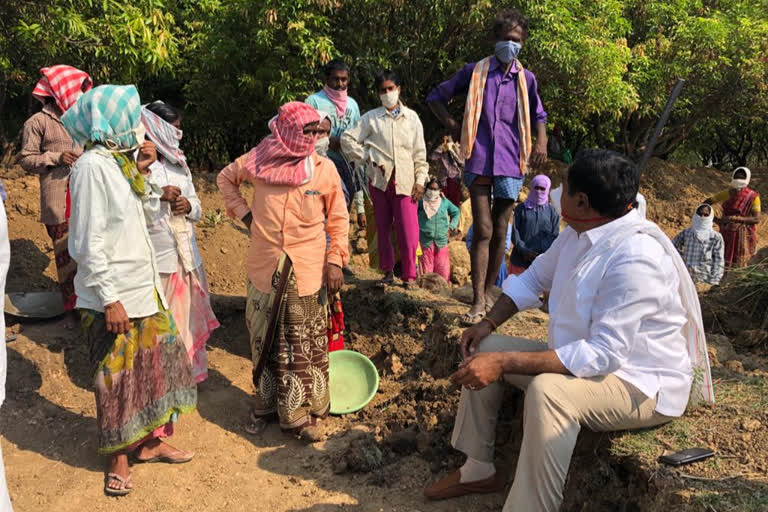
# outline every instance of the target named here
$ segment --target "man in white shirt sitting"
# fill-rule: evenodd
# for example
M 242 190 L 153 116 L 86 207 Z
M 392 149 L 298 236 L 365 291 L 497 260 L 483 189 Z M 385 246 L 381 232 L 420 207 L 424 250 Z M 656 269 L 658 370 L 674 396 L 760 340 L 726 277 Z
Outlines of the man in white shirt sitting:
M 564 180 L 561 200 L 562 216 L 569 224 L 546 253 L 537 258 L 527 271 L 504 281 L 503 294 L 483 321 L 464 332 L 461 345 L 465 361 L 451 378 L 463 388 L 452 440 L 453 446 L 469 457 L 462 468 L 424 490 L 429 499 L 444 499 L 477 492 L 491 492 L 502 489 L 507 481 L 497 473 L 493 463 L 496 422 L 503 395 L 501 378 L 526 391 L 522 445 L 514 481 L 503 511 L 558 511 L 569 464 L 582 425 L 599 432 L 652 427 L 682 415 L 690 399 L 714 402 L 698 297 L 684 264 L 668 238 L 654 224 L 643 219 L 633 207 L 638 192 L 639 176 L 635 165 L 624 156 L 604 150 L 591 150 L 580 153 Z M 516 312 L 540 306 L 539 296 L 550 291 L 548 343 L 490 334 Z M 700 376 L 692 386 L 695 367 Z

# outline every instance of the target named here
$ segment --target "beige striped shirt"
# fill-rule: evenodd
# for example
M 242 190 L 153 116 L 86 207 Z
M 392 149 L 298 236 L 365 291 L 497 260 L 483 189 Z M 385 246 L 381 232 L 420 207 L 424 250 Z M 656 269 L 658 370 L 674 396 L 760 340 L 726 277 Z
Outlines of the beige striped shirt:
M 57 225 L 65 222 L 66 194 L 70 171 L 69 166 L 62 166 L 58 164 L 61 154 L 66 151 L 72 151 L 78 154 L 82 154 L 83 148 L 74 144 L 71 138 L 64 128 L 54 107 L 47 105 L 42 111 L 34 115 L 24 123 L 22 147 L 19 157 L 19 164 L 28 172 L 38 174 L 40 183 L 41 222 L 47 225 Z

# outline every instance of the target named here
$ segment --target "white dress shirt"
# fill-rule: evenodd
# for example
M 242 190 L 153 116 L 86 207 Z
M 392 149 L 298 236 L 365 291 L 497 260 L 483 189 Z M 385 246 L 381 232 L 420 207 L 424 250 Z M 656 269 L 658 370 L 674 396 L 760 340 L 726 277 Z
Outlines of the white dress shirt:
M 101 146 L 97 146 L 79 158 L 73 166 L 70 179 L 71 215 L 69 222 L 69 253 L 79 266 L 74 282 L 78 308 L 104 311 L 104 306 L 120 301 L 131 319 L 154 315 L 158 310 L 155 292 L 166 307 L 153 249 L 147 226 L 147 219 L 156 217 L 159 206 L 159 194 L 150 192 L 146 201 L 142 201 L 133 191 L 113 156 Z
M 192 268 L 184 270 L 190 271 L 199 267 L 202 263 L 195 238 L 194 223 L 201 219 L 201 204 L 194 187 L 192 177 L 186 169 L 163 158 L 150 165 L 151 179 L 154 184 L 161 188 L 169 185 L 178 187 L 181 191 L 181 195 L 189 201 L 191 208 L 190 212 L 186 215 L 188 236 L 183 240 L 175 238 L 170 224 L 171 216 L 170 203 L 165 202 L 161 203 L 158 216 L 150 220 L 149 231 L 154 247 L 159 272 L 163 274 L 170 274 L 178 272 L 179 251 L 185 251 L 192 263 Z M 179 247 L 179 243 L 183 243 L 184 247 Z
M 548 251 L 537 258 L 528 270 L 519 276 L 511 276 L 504 282 L 503 289 L 520 310 L 538 307 L 541 293 L 551 290 L 549 301 L 550 318 L 547 343 L 556 353 L 563 365 L 575 376 L 583 378 L 612 374 L 633 385 L 650 398 L 657 398 L 656 411 L 667 416 L 680 416 L 688 404 L 693 372 L 686 341 L 682 329 L 688 318 L 680 297 L 680 278 L 673 261 L 660 243 L 650 235 L 634 232 L 631 227 L 644 222 L 636 210 L 623 217 L 597 228 L 578 234 L 569 226 L 563 231 Z

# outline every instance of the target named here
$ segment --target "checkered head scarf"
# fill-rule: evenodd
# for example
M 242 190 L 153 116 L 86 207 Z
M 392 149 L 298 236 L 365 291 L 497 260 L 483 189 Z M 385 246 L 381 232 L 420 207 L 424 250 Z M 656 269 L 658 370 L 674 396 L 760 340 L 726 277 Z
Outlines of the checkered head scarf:
M 83 94 L 92 88 L 93 82 L 88 73 L 67 65 L 56 65 L 51 67 L 47 67 L 40 70 L 42 77 L 37 84 L 32 93 L 33 97 L 45 104 L 47 98 L 53 98 L 62 113 L 72 107 Z
M 131 85 L 126 86 L 102 85 L 87 92 L 62 117 L 62 123 L 75 142 L 82 145 L 91 142 L 102 144 L 111 151 L 126 151 L 135 149 L 143 143 L 145 130 L 141 122 L 141 106 L 139 94 L 135 86 Z
M 278 115 L 269 122 L 270 134 L 249 152 L 245 167 L 253 177 L 272 185 L 281 185 L 298 186 L 311 180 L 312 166 L 310 156 L 314 151 L 317 136 L 304 135 L 303 130 L 307 124 L 320 122 L 320 116 L 314 108 L 302 102 L 289 102 L 280 107 Z
M 183 132 L 150 110 L 144 105 L 141 112 L 142 122 L 146 130 L 147 137 L 155 144 L 157 149 L 164 157 L 172 163 L 182 167 L 189 173 L 189 169 L 184 152 L 179 148 Z M 154 103 L 162 103 L 160 100 Z

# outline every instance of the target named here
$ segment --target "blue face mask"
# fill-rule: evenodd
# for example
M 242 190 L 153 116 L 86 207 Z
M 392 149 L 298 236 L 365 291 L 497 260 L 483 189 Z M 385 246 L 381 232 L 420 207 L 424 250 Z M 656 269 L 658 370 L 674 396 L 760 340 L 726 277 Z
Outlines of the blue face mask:
M 498 41 L 495 46 L 495 55 L 498 60 L 505 64 L 508 64 L 514 60 L 519 54 L 522 48 L 521 44 L 514 41 Z

